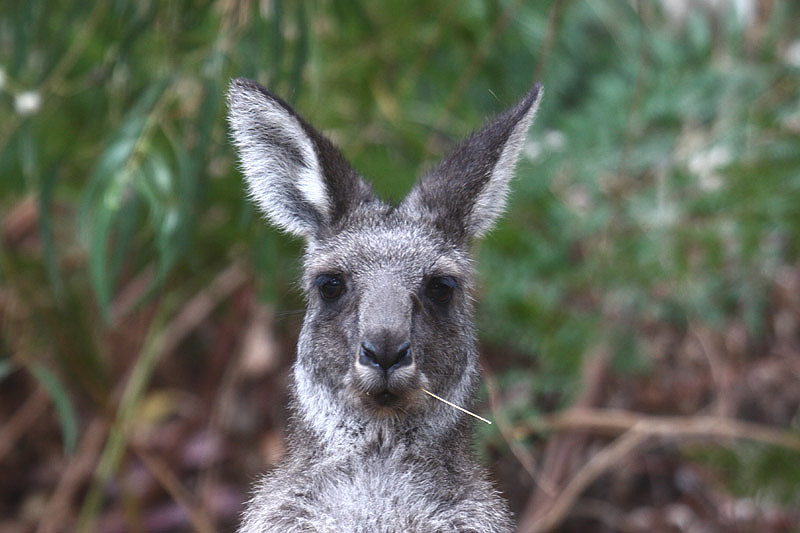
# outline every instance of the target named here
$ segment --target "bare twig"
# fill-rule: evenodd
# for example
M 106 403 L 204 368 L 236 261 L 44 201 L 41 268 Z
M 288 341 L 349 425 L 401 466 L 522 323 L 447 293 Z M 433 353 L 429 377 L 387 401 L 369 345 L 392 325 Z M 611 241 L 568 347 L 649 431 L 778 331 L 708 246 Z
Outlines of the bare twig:
M 107 434 L 108 425 L 103 414 L 96 416 L 85 432 L 78 449 L 61 476 L 55 489 L 46 506 L 37 529 L 37 533 L 56 533 L 64 530 L 65 524 L 69 523 L 71 510 L 75 494 L 80 490 L 85 480 L 91 477 Z
M 660 417 L 615 410 L 582 408 L 575 408 L 543 419 L 534 425 L 535 430 L 580 430 L 604 434 L 616 434 L 632 431 L 650 436 L 656 436 L 670 438 L 677 440 L 689 438 L 708 438 L 734 440 L 748 440 L 776 446 L 800 452 L 800 435 L 761 424 L 753 423 L 726 417 L 710 416 Z
M 649 436 L 644 433 L 637 432 L 632 429 L 621 436 L 590 459 L 571 479 L 552 504 L 541 517 L 531 524 L 521 524 L 519 530 L 534 533 L 543 533 L 551 530 L 560 524 L 569 512 L 575 502 L 589 485 L 608 470 L 621 462 L 637 449 Z
M 117 324 L 132 311 L 151 285 L 156 274 L 156 268 L 154 264 L 151 264 L 138 273 L 119 290 L 110 307 L 110 323 Z
M 544 484 L 552 489 L 547 491 L 540 489 L 536 490 L 530 495 L 525 509 L 520 518 L 520 524 L 533 524 L 539 522 L 548 509 L 552 507 L 556 495 L 570 478 L 578 459 L 582 457 L 588 438 L 587 432 L 574 429 L 560 431 L 548 439 L 541 461 L 541 478 Z M 581 393 L 575 401 L 574 406 L 588 408 L 601 403 L 603 389 L 607 379 L 607 371 L 610 353 L 605 344 L 601 344 L 585 357 L 582 372 Z
M 90 530 L 101 500 L 104 487 L 116 470 L 125 448 L 130 444 L 126 430 L 130 425 L 139 402 L 158 363 L 174 351 L 183 339 L 202 323 L 221 301 L 223 301 L 239 288 L 250 278 L 238 263 L 233 263 L 215 277 L 211 285 L 190 299 L 163 329 L 158 328 L 158 318 L 155 319 L 143 348 L 124 383 L 119 390 L 119 403 L 115 413 L 110 434 L 100 458 L 94 480 L 84 500 L 78 520 L 78 528 Z
M 182 484 L 179 479 L 167 464 L 138 444 L 132 436 L 128 435 L 128 442 L 131 448 L 154 477 L 169 494 L 172 499 L 185 510 L 194 529 L 199 533 L 216 533 L 216 529 L 208 513 L 195 500 Z
M 499 431 L 514 456 L 539 489 L 541 489 L 551 497 L 555 497 L 557 489 L 548 480 L 544 479 L 538 469 L 534 458 L 519 442 L 512 427 L 507 423 L 502 413 L 499 396 L 494 378 L 488 370 L 484 367 L 484 380 L 486 384 L 489 397 L 490 407 L 493 413 Z
M 48 406 L 49 401 L 49 397 L 45 390 L 39 385 L 19 409 L 17 409 L 7 423 L 0 427 L 0 462 L 14 447 L 17 442 L 39 418 Z
M 551 504 L 538 513 L 525 514 L 519 530 L 534 533 L 543 533 L 552 530 L 562 522 L 584 490 L 607 471 L 629 459 L 630 455 L 652 438 L 657 437 L 678 440 L 690 438 L 750 440 L 773 445 L 800 452 L 800 435 L 762 425 L 724 417 L 708 416 L 673 417 L 659 417 L 621 411 L 585 408 L 574 408 L 543 419 L 535 425 L 537 430 L 560 431 L 575 431 L 609 434 L 621 434 L 614 442 L 596 454 L 578 470 Z
M 733 371 L 714 343 L 710 332 L 705 328 L 698 327 L 690 323 L 689 332 L 695 337 L 708 364 L 713 383 L 716 390 L 714 411 L 717 416 L 730 416 L 736 412 L 736 401 L 735 396 L 732 392 L 735 386 Z

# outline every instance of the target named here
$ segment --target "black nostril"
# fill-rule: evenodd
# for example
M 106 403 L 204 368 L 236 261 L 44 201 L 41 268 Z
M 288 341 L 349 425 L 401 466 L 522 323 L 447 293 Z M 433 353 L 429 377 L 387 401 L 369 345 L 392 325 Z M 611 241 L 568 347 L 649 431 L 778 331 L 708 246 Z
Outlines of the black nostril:
M 398 348 L 396 355 L 396 360 L 394 364 L 404 365 L 405 364 L 410 363 L 410 342 L 403 342 Z
M 393 348 L 388 348 L 380 349 L 368 341 L 363 341 L 361 345 L 359 356 L 359 362 L 364 365 L 369 366 L 376 366 L 388 371 L 395 367 L 404 366 L 411 363 L 410 343 L 406 341 Z
M 371 366 L 377 365 L 377 358 L 376 353 L 377 349 L 370 343 L 365 341 L 361 343 L 361 347 L 359 355 L 359 362 L 364 365 Z

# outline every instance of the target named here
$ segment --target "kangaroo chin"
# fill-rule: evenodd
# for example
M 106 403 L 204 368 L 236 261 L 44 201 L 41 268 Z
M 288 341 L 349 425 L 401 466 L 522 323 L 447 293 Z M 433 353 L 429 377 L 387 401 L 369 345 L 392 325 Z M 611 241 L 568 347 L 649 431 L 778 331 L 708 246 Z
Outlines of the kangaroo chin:
M 494 118 L 458 145 L 436 168 L 421 177 L 404 200 L 395 206 L 380 200 L 334 146 L 283 100 L 251 80 L 235 79 L 228 90 L 229 122 L 250 196 L 274 225 L 305 240 L 302 281 L 307 306 L 291 377 L 291 416 L 286 459 L 258 483 L 243 516 L 240 533 L 277 532 L 510 532 L 514 529 L 507 506 L 471 455 L 471 417 L 461 406 L 469 407 L 478 385 L 479 369 L 473 317 L 475 292 L 471 244 L 490 229 L 502 212 L 515 165 L 542 95 L 537 84 L 514 106 Z

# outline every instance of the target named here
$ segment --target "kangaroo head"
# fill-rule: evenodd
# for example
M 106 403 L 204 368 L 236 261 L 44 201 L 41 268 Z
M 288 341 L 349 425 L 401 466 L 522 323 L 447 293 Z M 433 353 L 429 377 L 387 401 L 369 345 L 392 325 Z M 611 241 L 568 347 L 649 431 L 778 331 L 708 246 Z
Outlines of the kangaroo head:
M 446 406 L 434 405 L 420 390 L 421 386 L 460 405 L 469 403 L 479 374 L 472 315 L 473 280 L 470 242 L 488 231 L 502 211 L 514 167 L 542 93 L 538 84 L 517 104 L 462 142 L 438 167 L 421 178 L 401 204 L 392 206 L 378 199 L 330 141 L 303 120 L 288 104 L 251 80 L 234 79 L 228 93 L 230 123 L 251 197 L 275 225 L 306 239 L 303 281 L 308 303 L 294 368 L 294 385 L 299 414 L 317 429 L 325 432 L 348 426 L 353 431 L 375 422 L 411 427 L 423 427 L 435 411 L 437 427 L 455 424 L 460 415 Z

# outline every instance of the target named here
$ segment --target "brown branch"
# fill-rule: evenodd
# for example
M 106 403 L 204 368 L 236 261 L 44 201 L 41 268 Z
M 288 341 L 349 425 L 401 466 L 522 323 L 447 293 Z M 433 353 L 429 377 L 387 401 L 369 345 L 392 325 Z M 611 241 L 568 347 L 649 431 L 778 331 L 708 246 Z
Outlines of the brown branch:
M 748 422 L 732 418 L 715 416 L 684 416 L 664 417 L 645 415 L 624 411 L 603 409 L 576 408 L 541 419 L 533 424 L 534 431 L 548 431 L 579 430 L 602 434 L 617 434 L 632 431 L 650 436 L 657 436 L 675 439 L 696 438 L 715 438 L 731 440 L 748 440 L 776 446 L 800 452 L 800 436 L 791 432 L 760 424 Z
M 76 453 L 72 458 L 61 476 L 55 489 L 46 506 L 37 529 L 37 533 L 56 533 L 64 530 L 65 525 L 70 519 L 69 515 L 76 494 L 80 489 L 85 480 L 91 477 L 95 467 L 107 434 L 108 425 L 102 413 L 94 419 L 87 429 Z
M 39 385 L 25 401 L 21 407 L 17 409 L 7 423 L 0 427 L 0 462 L 11 451 L 19 440 L 35 423 L 48 406 L 49 401 L 49 397 L 45 390 Z
M 499 395 L 494 377 L 488 370 L 484 368 L 484 373 L 489 399 L 491 409 L 500 434 L 519 463 L 534 482 L 538 488 L 546 493 L 551 497 L 555 497 L 556 493 L 556 487 L 541 476 L 537 468 L 535 458 L 521 445 L 512 428 L 507 422 L 501 408 Z
M 629 459 L 631 454 L 653 437 L 658 437 L 679 440 L 689 438 L 707 438 L 737 440 L 749 440 L 777 446 L 800 452 L 800 435 L 766 426 L 725 417 L 710 416 L 664 417 L 651 416 L 622 411 L 585 408 L 574 408 L 545 418 L 535 424 L 536 431 L 575 431 L 605 434 L 621 434 L 618 438 L 586 462 L 570 480 L 555 500 L 540 513 L 526 513 L 518 530 L 533 533 L 545 533 L 560 525 L 582 493 L 598 478 L 612 468 Z
M 185 488 L 176 474 L 171 470 L 167 464 L 141 446 L 129 435 L 127 440 L 130 447 L 139 458 L 148 470 L 175 502 L 185 510 L 194 529 L 199 533 L 218 533 L 210 516 Z
M 200 291 L 186 303 L 181 308 L 163 329 L 155 333 L 152 339 L 148 340 L 126 377 L 115 389 L 113 396 L 117 406 L 108 424 L 122 429 L 121 434 L 114 433 L 106 442 L 99 463 L 105 463 L 109 472 L 95 476 L 82 505 L 78 525 L 88 530 L 95 519 L 96 506 L 105 487 L 109 480 L 110 470 L 116 470 L 121 452 L 124 446 L 133 446 L 125 430 L 130 424 L 136 407 L 149 383 L 155 367 L 173 352 L 187 336 L 195 329 L 212 313 L 216 306 L 245 284 L 250 278 L 238 262 L 234 262 L 216 276 L 209 286 Z
M 573 469 L 573 465 L 582 457 L 588 438 L 587 433 L 582 431 L 567 430 L 559 432 L 548 439 L 542 457 L 540 478 L 547 487 L 555 487 L 555 490 L 535 490 L 529 497 L 525 509 L 520 517 L 520 524 L 533 524 L 538 522 L 547 509 L 550 509 L 560 489 L 568 481 Z M 601 344 L 584 358 L 581 382 L 581 392 L 574 402 L 573 406 L 589 408 L 602 402 L 603 391 L 607 378 L 610 353 L 605 344 Z
M 533 523 L 520 525 L 520 530 L 532 533 L 542 533 L 550 531 L 559 525 L 567 515 L 574 504 L 586 488 L 604 473 L 630 456 L 649 436 L 645 434 L 630 430 L 621 436 L 592 457 L 571 479 L 552 504 L 540 518 L 536 519 Z

